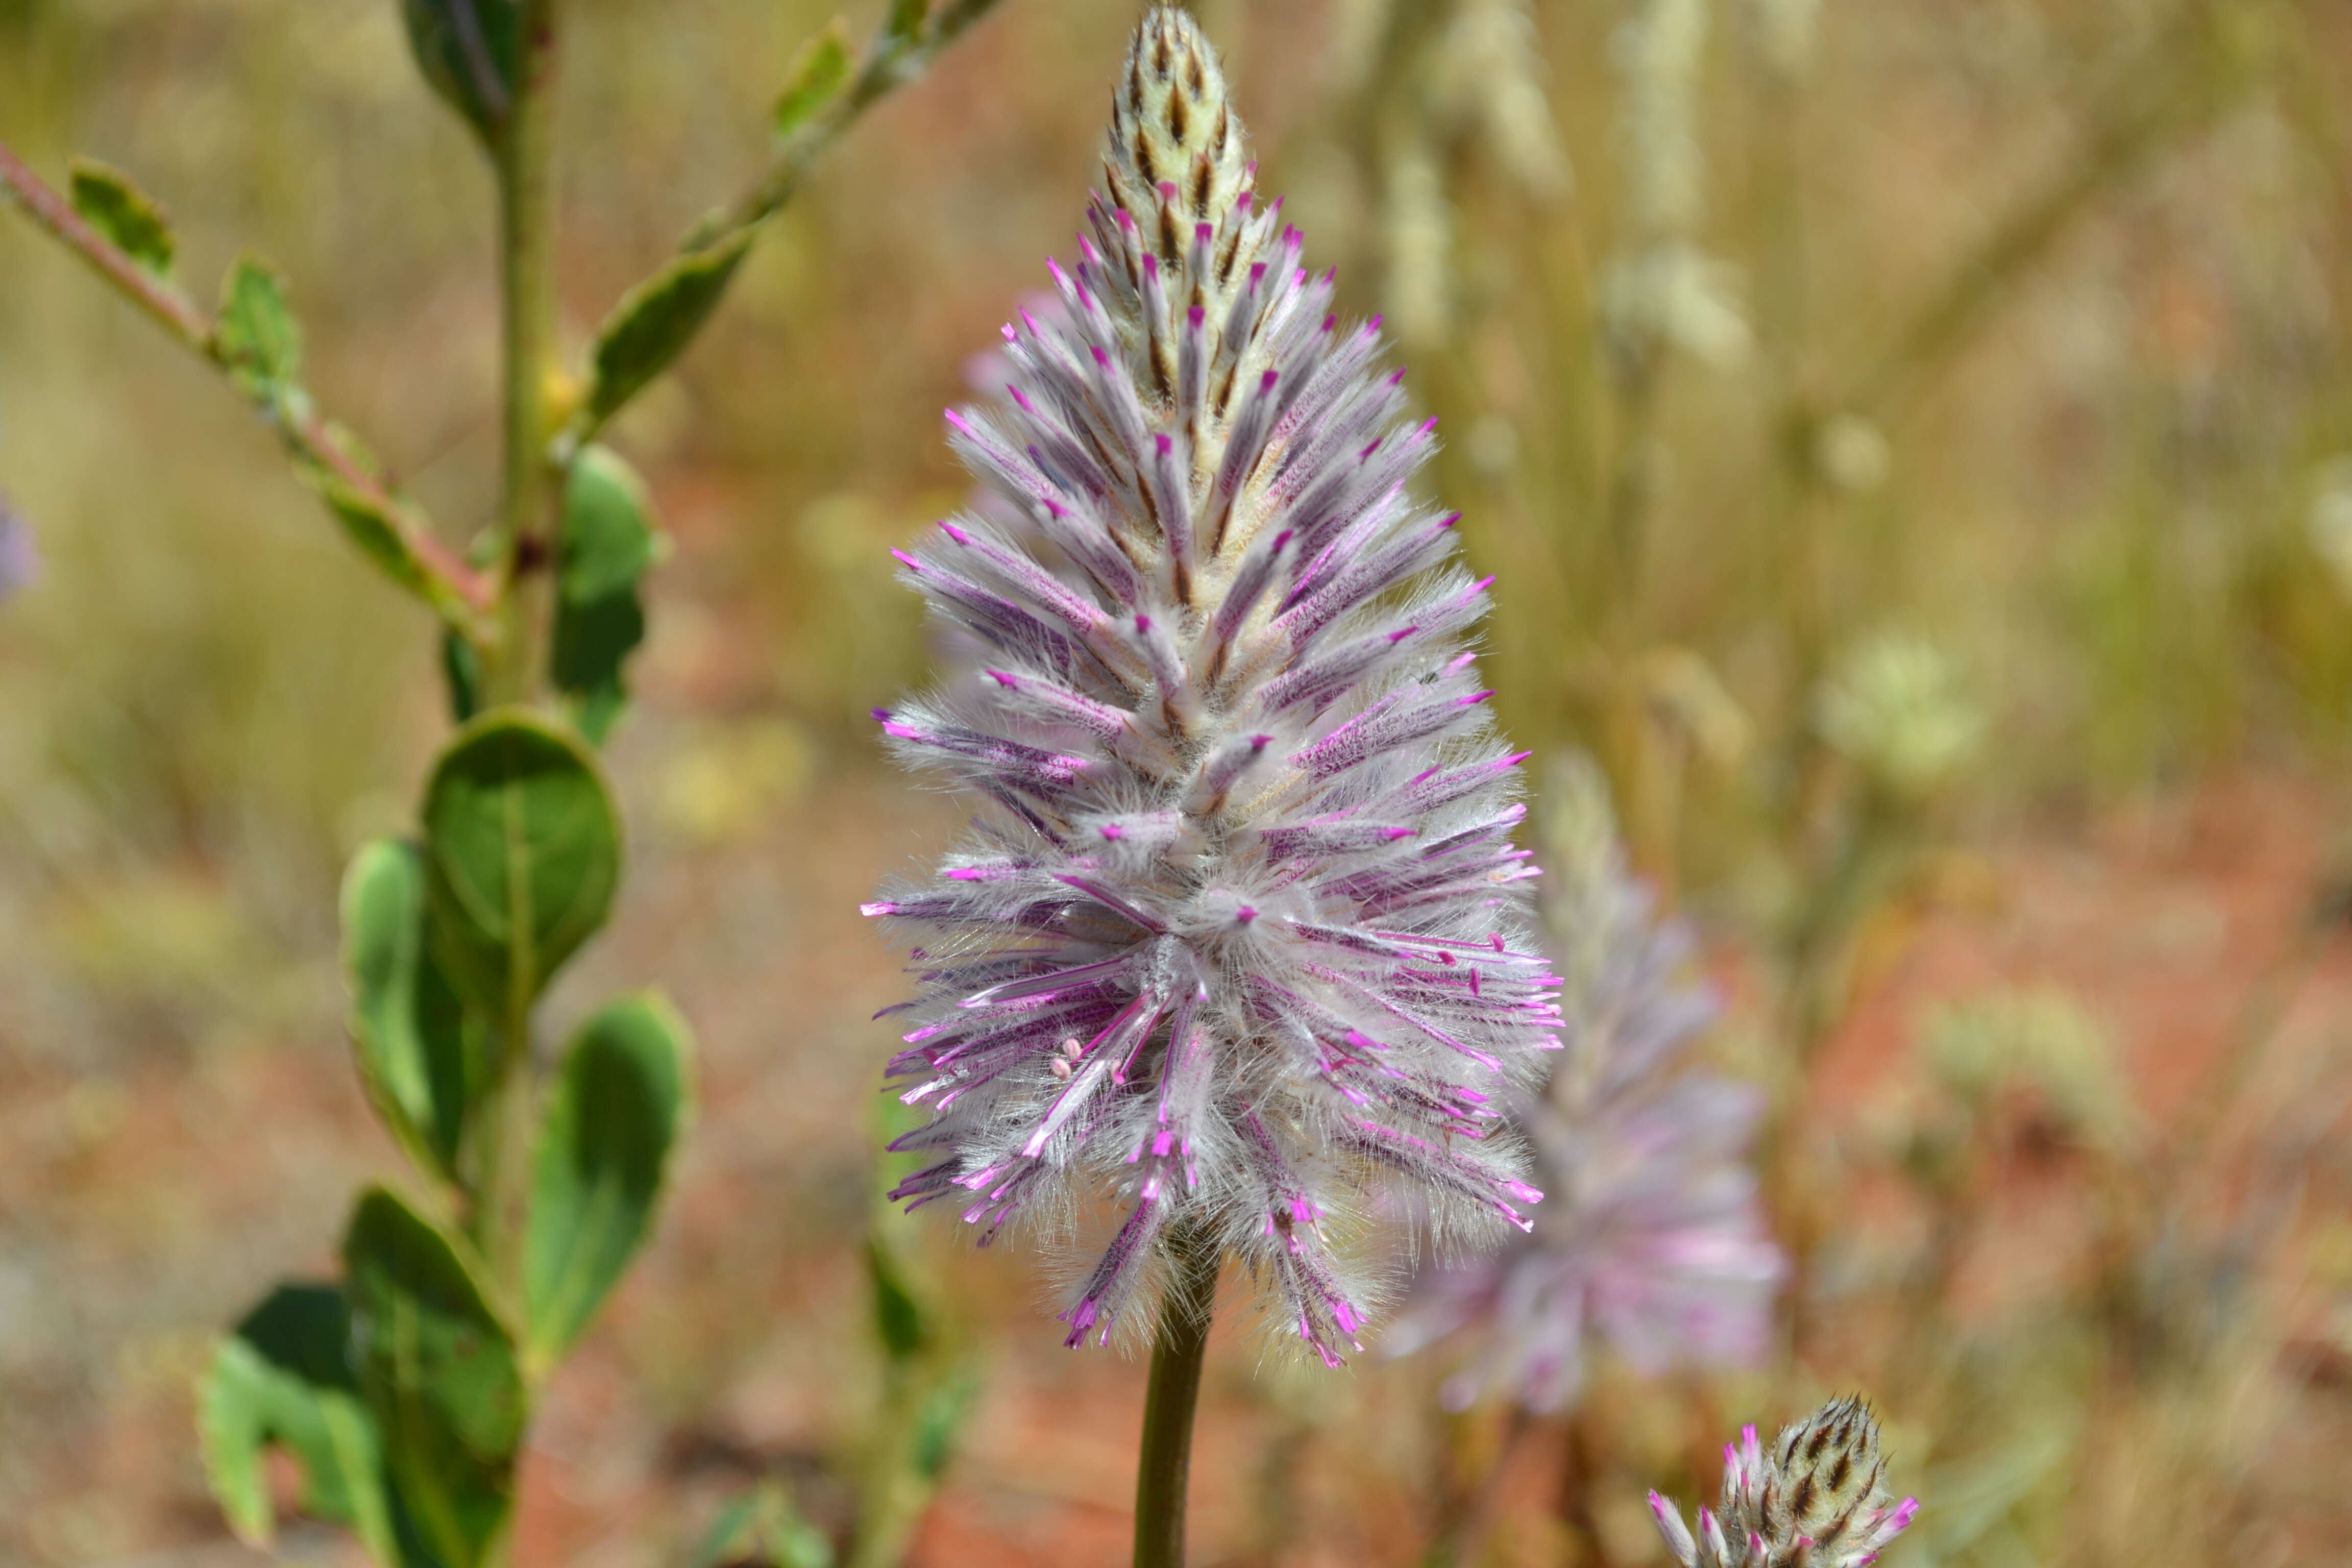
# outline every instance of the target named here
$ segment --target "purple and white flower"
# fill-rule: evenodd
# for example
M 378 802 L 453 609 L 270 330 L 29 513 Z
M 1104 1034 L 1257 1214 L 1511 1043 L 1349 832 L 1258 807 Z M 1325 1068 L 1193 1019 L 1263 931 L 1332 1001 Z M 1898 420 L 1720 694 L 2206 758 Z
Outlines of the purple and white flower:
M 1649 894 L 1626 871 L 1599 778 L 1589 763 L 1561 769 L 1550 793 L 1547 915 L 1567 978 L 1564 1011 L 1568 1046 L 1544 1094 L 1513 1110 L 1537 1145 L 1537 1178 L 1550 1195 L 1528 1236 L 1500 1254 L 1427 1274 L 1385 1349 L 1401 1355 L 1459 1334 L 1476 1343 L 1469 1365 L 1444 1384 L 1444 1401 L 1457 1410 L 1497 1392 L 1540 1414 L 1559 1411 L 1584 1387 L 1590 1346 L 1603 1342 L 1640 1373 L 1676 1366 L 1751 1364 L 1764 1352 L 1783 1258 L 1767 1232 L 1747 1148 L 1763 1102 L 1757 1089 L 1687 1064 L 1688 1049 L 1717 1011 L 1712 994 L 1690 974 L 1694 941 L 1686 925 L 1656 919 Z
M 1468 644 L 1487 589 L 1459 565 L 1454 522 L 1407 490 L 1433 447 L 1433 424 L 1408 417 L 1401 372 L 1383 369 L 1378 324 L 1343 323 L 1276 202 L 1260 202 L 1214 52 L 1183 11 L 1158 9 L 1140 25 L 1115 93 L 1102 174 L 1073 266 L 1049 264 L 1060 306 L 1003 328 L 1003 395 L 948 415 L 954 446 L 981 483 L 971 508 L 899 555 L 945 633 L 950 673 L 939 689 L 878 715 L 898 756 L 987 801 L 971 838 L 931 876 L 866 907 L 920 934 L 894 1086 L 931 1120 L 897 1145 L 929 1157 L 896 1191 L 912 1207 L 950 1199 L 984 1243 L 1014 1224 L 1066 1238 L 1085 1209 L 1108 1198 L 1119 1216 L 1063 1316 L 1076 1346 L 1159 1286 L 1173 1246 L 1217 1247 L 1254 1277 L 1276 1320 L 1332 1363 L 1357 1342 L 1380 1283 L 1355 1238 L 1376 1209 L 1424 1212 L 1442 1247 L 1528 1220 L 1524 1155 L 1500 1112 L 1536 1081 L 1558 1026 L 1554 976 L 1528 921 L 1517 763 L 1496 734 Z

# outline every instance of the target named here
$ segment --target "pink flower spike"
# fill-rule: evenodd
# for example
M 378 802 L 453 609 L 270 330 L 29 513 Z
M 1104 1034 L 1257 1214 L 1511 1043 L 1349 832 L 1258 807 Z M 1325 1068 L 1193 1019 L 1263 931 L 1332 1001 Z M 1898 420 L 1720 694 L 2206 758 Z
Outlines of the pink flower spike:
M 1409 498 L 1434 447 L 1402 405 L 1374 322 L 1340 331 L 1328 272 L 1312 272 L 1279 201 L 1251 191 L 1247 145 L 1213 51 L 1189 14 L 1158 5 L 1142 20 L 1075 265 L 1051 264 L 1054 304 L 1015 315 L 996 392 L 948 415 L 947 437 L 982 493 L 900 559 L 942 634 L 939 696 L 877 714 L 897 755 L 972 798 L 978 847 L 940 860 L 921 889 L 866 908 L 919 928 L 889 1087 L 929 1117 L 901 1145 L 926 1157 L 892 1196 L 962 1214 L 981 1242 L 1046 1234 L 1020 1219 L 1108 1201 L 1123 1211 L 1111 1237 L 1076 1259 L 1065 1342 L 1092 1345 L 1168 1275 L 1170 1237 L 1205 1230 L 1315 1358 L 1333 1366 L 1368 1334 L 1349 1289 L 1359 1227 L 1323 1226 L 1331 1213 L 1429 1211 L 1440 1224 L 1525 1227 L 1538 1189 L 1521 1146 L 1495 1133 L 1504 1110 L 1457 1080 L 1533 1085 L 1565 1026 L 1538 951 L 1514 798 L 1472 657 L 1477 617 L 1454 535 Z M 1171 128 L 1163 94 L 1181 81 L 1192 137 Z

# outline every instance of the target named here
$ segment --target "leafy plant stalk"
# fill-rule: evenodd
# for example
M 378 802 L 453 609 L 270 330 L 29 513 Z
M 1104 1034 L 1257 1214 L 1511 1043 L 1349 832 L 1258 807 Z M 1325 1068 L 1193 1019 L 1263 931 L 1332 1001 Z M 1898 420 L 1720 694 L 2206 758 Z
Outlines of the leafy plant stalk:
M 251 256 L 233 266 L 210 316 L 173 279 L 176 243 L 164 212 L 121 172 L 79 160 L 62 195 L 0 145 L 0 192 L 253 404 L 363 555 L 439 615 L 455 731 L 430 770 L 413 836 L 364 846 L 344 878 L 341 910 L 355 1063 L 373 1105 L 421 1179 L 409 1193 L 371 1186 L 353 1208 L 338 1282 L 281 1285 L 223 1342 L 201 1391 L 198 1426 L 207 1475 L 236 1533 L 266 1544 L 275 1524 L 264 1451 L 276 1447 L 299 1461 L 303 1511 L 350 1529 L 383 1568 L 499 1568 L 509 1554 L 519 1457 L 539 1393 L 646 1241 L 691 1100 L 691 1031 L 656 993 L 606 1002 L 543 1069 L 532 1052 L 532 1016 L 554 973 L 606 921 L 621 874 L 620 816 L 595 751 L 625 704 L 625 665 L 645 636 L 641 582 L 661 553 L 646 488 L 619 457 L 587 437 L 673 363 L 710 315 L 759 224 L 782 205 L 813 160 L 864 108 L 914 75 L 994 1 L 960 0 L 934 17 L 901 0 L 855 76 L 838 23 L 809 58 L 785 100 L 805 123 L 711 256 L 684 256 L 628 293 L 601 330 L 584 382 L 567 378 L 558 360 L 552 109 L 562 0 L 402 0 L 408 37 L 425 80 L 473 131 L 496 175 L 502 304 L 503 489 L 494 523 L 471 556 L 448 546 L 348 431 L 320 415 L 302 381 L 301 333 L 279 275 Z M 970 1397 L 968 1377 L 903 1371 L 908 1509 L 927 1500 Z M 822 1537 L 777 1526 L 813 1552 Z
M 186 349 L 225 371 L 229 369 L 215 324 L 176 285 L 146 270 L 80 216 L 65 197 L 45 183 L 4 143 L 0 143 L 0 189 L 24 214 Z M 362 496 L 396 522 L 403 539 L 453 605 L 476 614 L 489 611 L 498 595 L 495 584 L 470 567 L 437 538 L 425 512 L 388 487 L 355 452 L 347 433 L 312 409 L 277 422 L 279 435 L 299 462 L 313 466 Z

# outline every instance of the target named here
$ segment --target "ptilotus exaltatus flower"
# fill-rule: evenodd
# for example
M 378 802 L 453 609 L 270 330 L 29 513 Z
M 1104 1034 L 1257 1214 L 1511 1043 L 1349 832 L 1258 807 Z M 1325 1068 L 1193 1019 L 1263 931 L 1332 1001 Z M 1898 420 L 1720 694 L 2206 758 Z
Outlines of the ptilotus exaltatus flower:
M 1413 422 L 1376 329 L 1332 314 L 1332 279 L 1305 269 L 1299 234 L 1260 199 L 1215 56 L 1185 13 L 1162 8 L 1141 23 L 1114 95 L 1102 174 L 1073 267 L 1050 263 L 1058 305 L 1004 327 L 1003 397 L 949 415 L 955 447 L 981 483 L 971 508 L 899 556 L 948 634 L 950 673 L 932 694 L 879 714 L 898 754 L 993 804 L 932 879 L 866 907 L 923 933 L 895 1085 L 931 1120 L 897 1145 L 931 1157 L 896 1190 L 910 1207 L 950 1199 L 984 1241 L 1022 1221 L 1066 1235 L 1089 1201 L 1112 1198 L 1121 1217 L 1065 1314 L 1070 1343 L 1106 1339 L 1122 1309 L 1165 1277 L 1172 1248 L 1215 1247 L 1252 1273 L 1278 1319 L 1331 1363 L 1357 1342 L 1378 1279 L 1347 1240 L 1377 1207 L 1426 1213 L 1446 1244 L 1535 1202 L 1497 1102 L 1529 1082 L 1555 1037 L 1554 979 L 1526 923 L 1514 755 L 1496 739 L 1466 642 L 1486 593 L 1456 562 L 1455 519 L 1416 503 L 1405 487 L 1433 451 L 1433 423 Z
M 1531 1234 L 1495 1256 L 1430 1272 L 1385 1349 L 1400 1355 L 1458 1333 L 1477 1339 L 1475 1360 L 1444 1385 L 1444 1403 L 1458 1409 L 1494 1391 L 1539 1413 L 1558 1411 L 1581 1394 L 1590 1344 L 1605 1342 L 1642 1373 L 1678 1364 L 1744 1364 L 1761 1357 L 1783 1259 L 1767 1231 L 1746 1145 L 1761 1107 L 1761 1093 L 1686 1059 L 1717 1009 L 1712 993 L 1689 974 L 1695 937 L 1685 922 L 1661 919 L 1626 865 L 1598 769 L 1579 757 L 1554 771 L 1546 787 L 1547 919 L 1564 965 L 1566 1048 L 1543 1095 L 1517 1111 L 1535 1145 L 1538 1178 L 1549 1194 Z
M 1700 1510 L 1696 1537 L 1675 1506 L 1654 1491 L 1649 1504 L 1670 1551 L 1683 1568 L 1865 1568 L 1913 1521 L 1919 1505 L 1914 1498 L 1895 1506 L 1884 1484 L 1885 1468 L 1875 1419 L 1859 1396 L 1831 1401 L 1804 1421 L 1784 1427 L 1768 1451 L 1752 1426 L 1744 1428 L 1740 1444 L 1726 1446 L 1724 1487 L 1717 1510 Z

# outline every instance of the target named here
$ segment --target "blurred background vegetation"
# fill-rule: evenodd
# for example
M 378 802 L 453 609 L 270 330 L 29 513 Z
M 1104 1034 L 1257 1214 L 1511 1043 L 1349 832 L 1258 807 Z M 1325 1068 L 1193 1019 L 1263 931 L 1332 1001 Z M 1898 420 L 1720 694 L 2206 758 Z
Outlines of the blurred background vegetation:
M 1214 1361 L 1196 1496 L 1203 1562 L 1405 1564 L 1465 1511 L 1492 1563 L 1655 1563 L 1642 1489 L 1711 1490 L 1721 1434 L 1854 1384 L 1880 1398 L 1902 1482 L 1929 1507 L 1895 1552 L 1912 1564 L 2322 1564 L 2352 1557 L 2341 1454 L 2352 1431 L 2352 956 L 2344 950 L 2352 661 L 2352 5 L 2279 0 L 1201 0 L 1285 211 L 1357 310 L 1383 313 L 1447 446 L 1436 479 L 1499 594 L 1490 672 L 1519 742 L 1600 757 L 1639 868 L 1700 922 L 1732 1009 L 1716 1054 L 1775 1090 L 1765 1182 L 1795 1269 L 1774 1362 L 1727 1377 L 1602 1375 L 1577 1414 L 1509 1447 L 1502 1414 L 1435 1415 L 1433 1362 L 1308 1375 L 1233 1347 Z M 638 704 L 612 753 L 633 837 L 635 896 L 561 995 L 662 976 L 706 1040 L 705 1105 L 659 1244 L 554 1394 L 526 1472 L 522 1563 L 676 1563 L 729 1498 L 779 1481 L 821 1532 L 846 1531 L 865 1447 L 900 1396 L 869 1326 L 867 1233 L 890 958 L 854 914 L 876 879 L 940 847 L 955 812 L 881 772 L 863 714 L 923 677 L 924 633 L 887 553 L 961 492 L 936 418 L 1076 225 L 1130 5 L 1010 0 L 927 79 L 877 110 L 770 228 L 709 332 L 613 436 L 652 479 L 677 553 L 658 575 Z M 190 1379 L 257 1279 L 327 1262 L 349 1187 L 393 1163 L 343 1066 L 331 909 L 343 858 L 399 819 L 436 731 L 432 628 L 373 584 L 233 397 L 24 226 L 0 221 L 0 489 L 33 526 L 41 575 L 0 610 L 0 1562 L 243 1563 L 205 1499 L 190 1435 Z M 495 503 L 495 308 L 486 172 L 411 70 L 391 0 L 0 0 L 0 134 L 53 178 L 71 149 L 130 168 L 175 215 L 191 278 L 258 247 L 291 277 L 318 390 L 439 517 L 471 524 Z M 761 114 L 819 0 L 575 0 L 562 98 L 564 300 L 574 334 L 761 163 Z M 1139 1373 L 1111 1357 L 1066 1355 L 1034 1310 L 1055 1283 L 916 1226 L 883 1233 L 950 1312 L 937 1331 L 982 1391 L 911 1562 L 1077 1564 L 1119 1558 Z M 344 1550 L 297 1531 L 294 1560 Z

